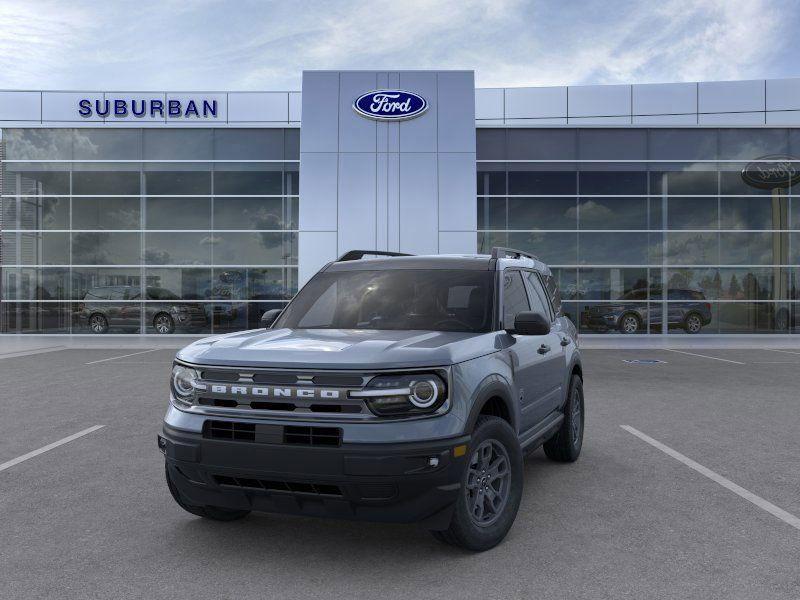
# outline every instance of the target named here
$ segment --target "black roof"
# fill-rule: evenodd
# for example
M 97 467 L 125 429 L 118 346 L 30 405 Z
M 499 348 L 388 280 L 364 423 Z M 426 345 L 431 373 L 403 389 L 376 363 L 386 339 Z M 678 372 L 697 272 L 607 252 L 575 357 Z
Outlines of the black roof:
M 378 258 L 354 260 L 349 260 L 331 263 L 325 270 L 330 272 L 369 270 L 408 269 L 477 270 L 492 270 L 492 258 L 487 255 L 430 255 L 428 256 L 400 256 L 385 258 Z

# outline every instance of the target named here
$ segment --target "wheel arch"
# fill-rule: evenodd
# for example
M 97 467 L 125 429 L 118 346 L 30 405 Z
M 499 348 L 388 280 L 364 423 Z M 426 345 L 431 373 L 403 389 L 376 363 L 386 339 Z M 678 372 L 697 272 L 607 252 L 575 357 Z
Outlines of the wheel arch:
M 496 375 L 486 379 L 479 388 L 471 407 L 465 429 L 467 433 L 473 431 L 478 419 L 482 415 L 490 415 L 499 417 L 508 422 L 514 431 L 518 431 L 518 412 L 512 399 L 513 395 L 510 387 L 507 381 Z

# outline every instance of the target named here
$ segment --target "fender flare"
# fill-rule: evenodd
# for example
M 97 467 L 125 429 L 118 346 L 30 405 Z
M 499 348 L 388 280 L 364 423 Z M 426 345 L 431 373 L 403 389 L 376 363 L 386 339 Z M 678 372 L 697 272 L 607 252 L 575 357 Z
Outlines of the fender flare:
M 518 431 L 518 427 L 519 417 L 517 405 L 513 400 L 513 392 L 511 387 L 507 380 L 500 375 L 494 374 L 484 379 L 478 387 L 473 400 L 465 426 L 465 434 L 473 431 L 476 423 L 483 408 L 489 399 L 496 397 L 500 398 L 504 405 L 509 416 L 510 425 L 515 432 Z

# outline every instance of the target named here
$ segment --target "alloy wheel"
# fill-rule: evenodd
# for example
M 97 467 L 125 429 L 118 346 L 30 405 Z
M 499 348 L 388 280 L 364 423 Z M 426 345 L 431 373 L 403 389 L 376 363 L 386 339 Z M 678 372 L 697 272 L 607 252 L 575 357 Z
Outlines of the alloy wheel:
M 639 329 L 639 325 L 638 321 L 636 317 L 632 315 L 627 315 L 623 318 L 622 325 L 623 331 L 626 333 L 635 333 Z
M 702 327 L 702 324 L 699 315 L 691 315 L 687 320 L 687 328 L 690 333 L 696 333 L 700 331 Z
M 471 455 L 465 489 L 466 499 L 471 519 L 477 526 L 484 527 L 494 524 L 501 516 L 507 504 L 510 493 L 511 475 L 509 455 L 504 446 L 498 441 L 494 439 L 489 439 L 482 442 Z
M 105 318 L 100 315 L 93 315 L 90 320 L 90 329 L 95 333 L 103 333 L 106 329 L 106 323 Z
M 169 316 L 165 315 L 159 315 L 155 320 L 154 326 L 158 334 L 167 334 L 171 332 L 172 326 L 171 320 Z

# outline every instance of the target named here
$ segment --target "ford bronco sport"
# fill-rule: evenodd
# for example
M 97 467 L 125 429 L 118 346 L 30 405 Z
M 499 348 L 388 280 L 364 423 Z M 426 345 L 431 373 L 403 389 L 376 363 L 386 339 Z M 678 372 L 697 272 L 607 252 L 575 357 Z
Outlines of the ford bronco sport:
M 523 494 L 523 454 L 543 445 L 546 456 L 558 462 L 574 462 L 581 452 L 584 424 L 582 372 L 575 325 L 561 313 L 559 293 L 549 268 L 534 257 L 515 250 L 494 247 L 491 255 L 413 256 L 374 251 L 350 251 L 318 272 L 283 310 L 267 311 L 261 320 L 265 328 L 200 339 L 178 352 L 172 369 L 170 402 L 158 443 L 166 458 L 166 479 L 174 500 L 186 511 L 209 519 L 232 520 L 246 516 L 251 510 L 391 522 L 420 522 L 442 541 L 474 550 L 487 550 L 501 541 L 512 526 Z

